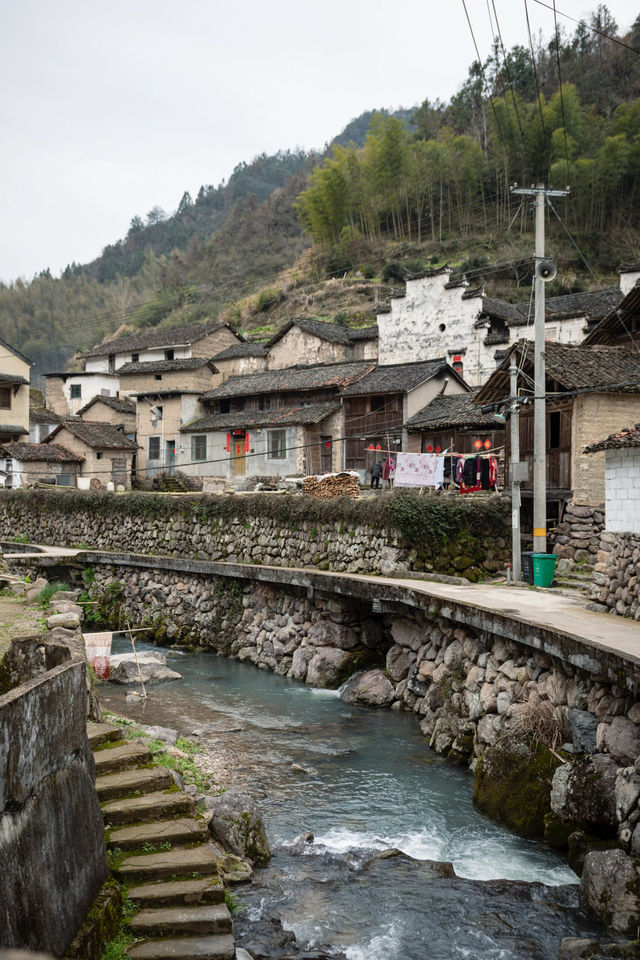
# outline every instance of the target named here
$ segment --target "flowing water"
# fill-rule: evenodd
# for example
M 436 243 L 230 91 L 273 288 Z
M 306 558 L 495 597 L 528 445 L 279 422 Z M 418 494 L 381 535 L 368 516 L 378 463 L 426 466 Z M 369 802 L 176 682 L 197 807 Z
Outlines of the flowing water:
M 277 916 L 305 947 L 328 943 L 354 960 L 436 960 L 440 958 L 556 958 L 562 936 L 590 936 L 595 928 L 577 909 L 576 877 L 561 858 L 544 845 L 519 839 L 480 815 L 471 804 L 472 779 L 467 770 L 449 765 L 426 747 L 414 715 L 349 706 L 333 691 L 323 691 L 211 654 L 188 654 L 166 649 L 167 665 L 180 672 L 184 680 L 149 688 L 149 700 L 137 705 L 125 703 L 125 688 L 107 685 L 100 696 L 104 706 L 145 723 L 172 726 L 184 735 L 196 734 L 214 762 L 227 753 L 235 782 L 249 790 L 259 803 L 274 856 L 268 867 L 257 871 L 254 883 L 237 891 L 246 908 L 241 921 Z M 447 877 L 424 861 L 451 861 L 457 877 Z M 381 858 L 374 854 L 396 847 L 404 856 Z M 315 836 L 311 844 L 295 838 L 308 830 Z M 128 648 L 121 640 L 113 650 Z

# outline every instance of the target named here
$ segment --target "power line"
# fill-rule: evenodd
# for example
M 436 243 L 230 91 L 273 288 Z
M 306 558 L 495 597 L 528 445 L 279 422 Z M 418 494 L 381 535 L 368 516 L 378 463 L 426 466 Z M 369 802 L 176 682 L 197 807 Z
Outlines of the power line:
M 542 108 L 540 87 L 538 79 L 537 69 L 530 24 L 527 0 L 524 0 L 525 11 L 530 50 L 535 84 L 536 88 L 539 113 L 543 134 L 546 138 L 546 130 Z
M 487 89 L 499 136 L 506 154 L 508 152 L 505 139 L 503 135 L 502 130 L 495 106 L 493 98 L 488 86 L 484 69 L 478 46 L 468 12 L 466 4 L 466 0 L 462 0 L 463 6 L 478 60 L 478 64 L 482 75 L 483 80 Z
M 511 91 L 513 103 L 523 149 L 523 163 L 526 156 L 526 144 L 522 125 L 518 108 L 514 83 L 512 79 L 501 31 L 495 3 L 495 0 L 491 0 L 496 26 L 496 28 L 502 52 L 504 66 Z
M 631 46 L 618 38 L 611 35 L 607 34 L 588 24 L 583 19 L 579 20 L 559 10 L 558 9 L 557 13 L 569 20 L 582 25 L 592 32 L 616 44 L 637 54 L 640 54 L 640 50 Z M 541 0 L 535 0 L 533 1 L 549 10 L 555 11 L 555 0 L 553 8 Z
M 560 56 L 560 40 L 557 20 L 556 7 L 556 0 L 553 0 L 554 23 L 555 27 L 556 51 L 557 67 L 558 71 L 562 118 L 567 176 L 567 182 L 568 184 L 570 174 L 566 119 L 565 112 Z

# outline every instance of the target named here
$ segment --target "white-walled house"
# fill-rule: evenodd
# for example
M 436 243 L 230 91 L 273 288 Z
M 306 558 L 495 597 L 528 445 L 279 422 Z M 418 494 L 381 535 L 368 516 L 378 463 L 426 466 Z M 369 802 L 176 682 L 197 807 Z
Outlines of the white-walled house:
M 96 396 L 112 397 L 117 398 L 119 394 L 119 378 L 114 374 L 110 374 L 98 371 L 70 371 L 68 372 L 54 372 L 44 374 L 45 385 L 44 394 L 45 403 L 48 409 L 61 417 L 75 416 Z
M 640 534 L 640 422 L 635 427 L 612 434 L 604 440 L 589 445 L 586 449 L 587 453 L 605 452 L 605 530 L 611 532 Z
M 452 282 L 450 269 L 444 267 L 407 282 L 404 296 L 394 296 L 388 304 L 380 307 L 377 317 L 379 333 L 379 364 L 384 365 L 413 362 L 443 356 L 471 386 L 479 386 L 485 382 L 502 360 L 509 345 L 519 339 L 534 340 L 533 309 L 529 301 L 514 305 L 485 295 L 483 287 L 471 288 L 466 281 Z M 619 287 L 611 287 L 604 290 L 547 298 L 546 305 L 546 338 L 561 343 L 578 344 L 584 337 L 587 325 L 605 316 L 623 298 Z

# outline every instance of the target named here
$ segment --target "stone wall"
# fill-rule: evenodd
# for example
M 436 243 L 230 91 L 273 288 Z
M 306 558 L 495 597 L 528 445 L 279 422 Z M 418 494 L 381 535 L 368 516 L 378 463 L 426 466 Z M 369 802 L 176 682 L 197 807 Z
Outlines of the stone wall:
M 563 518 L 558 525 L 554 541 L 553 550 L 559 557 L 579 562 L 594 563 L 600 547 L 600 535 L 604 527 L 604 505 L 590 506 L 572 501 L 567 504 Z
M 157 495 L 142 494 L 105 501 L 78 493 L 51 494 L 38 491 L 37 495 L 0 493 L 0 540 L 26 536 L 31 542 L 73 547 L 82 545 L 101 550 L 127 551 L 195 559 L 294 567 L 315 566 L 325 570 L 389 574 L 414 570 L 465 576 L 476 581 L 504 568 L 509 556 L 506 510 L 475 515 L 474 505 L 460 505 L 466 512 L 465 526 L 443 543 L 436 532 L 417 547 L 408 545 L 399 532 L 384 526 L 376 521 L 375 502 L 368 510 L 368 502 L 324 505 L 331 520 L 301 519 L 325 508 L 308 498 L 280 495 L 281 501 L 262 502 L 279 516 L 274 517 L 256 500 L 255 513 L 248 500 L 239 501 L 236 516 L 231 513 L 240 498 L 218 497 L 172 501 Z M 360 519 L 371 515 L 369 524 Z M 488 509 L 486 500 L 479 510 Z
M 601 536 L 599 551 L 592 575 L 591 599 L 612 613 L 640 620 L 640 534 L 604 532 Z
M 107 874 L 102 818 L 94 785 L 95 769 L 86 734 L 86 682 L 84 661 L 77 659 L 56 666 L 0 696 L 0 912 L 0 945 L 35 950 L 48 950 L 56 956 L 63 956 L 95 899 Z

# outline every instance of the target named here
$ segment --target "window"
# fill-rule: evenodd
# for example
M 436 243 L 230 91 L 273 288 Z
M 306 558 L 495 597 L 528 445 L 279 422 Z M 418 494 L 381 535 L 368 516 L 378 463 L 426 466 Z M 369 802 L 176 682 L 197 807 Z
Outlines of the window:
M 0 409 L 11 409 L 11 388 L 3 387 L 0 390 Z
M 139 353 L 132 353 L 131 358 L 131 362 L 135 363 L 139 362 Z
M 171 361 L 174 360 L 174 349 L 173 348 L 165 350 L 165 360 Z
M 192 435 L 191 440 L 191 457 L 192 461 L 202 461 L 206 460 L 206 435 Z
M 101 459 L 103 458 L 103 451 L 97 451 L 96 454 L 96 459 L 100 460 Z
M 81 384 L 70 384 L 70 399 L 81 399 Z
M 161 381 L 162 379 L 162 375 L 160 374 L 156 374 L 155 376 L 155 380 L 157 381 Z
M 163 420 L 163 405 L 158 405 L 153 407 L 152 408 L 152 415 L 155 419 L 159 420 Z
M 561 412 L 551 412 L 549 415 L 549 449 L 558 449 L 560 446 L 560 422 Z
M 383 410 L 385 406 L 385 398 L 381 396 L 376 397 L 372 397 L 370 403 L 370 408 L 371 412 Z
M 160 459 L 160 437 L 150 437 L 148 440 L 148 460 L 156 460 Z
M 115 373 L 115 365 L 116 359 L 115 355 L 108 355 L 108 373 Z
M 271 406 L 271 399 L 269 396 L 265 397 L 263 396 L 259 398 L 258 405 L 258 410 L 265 411 L 270 410 Z
M 282 430 L 273 430 L 269 431 L 269 440 L 268 459 L 286 459 L 287 450 L 286 449 L 286 432 L 283 428 Z
M 230 412 L 230 400 L 226 399 L 221 399 L 219 402 L 219 412 L 226 413 Z

